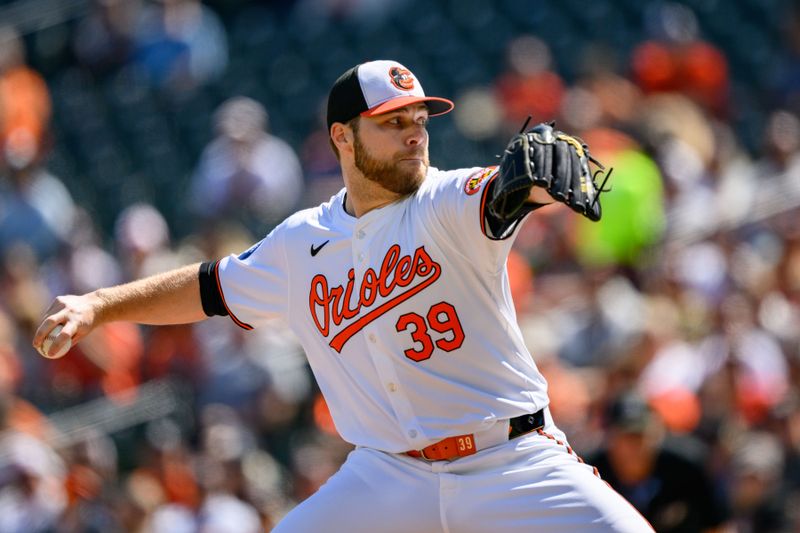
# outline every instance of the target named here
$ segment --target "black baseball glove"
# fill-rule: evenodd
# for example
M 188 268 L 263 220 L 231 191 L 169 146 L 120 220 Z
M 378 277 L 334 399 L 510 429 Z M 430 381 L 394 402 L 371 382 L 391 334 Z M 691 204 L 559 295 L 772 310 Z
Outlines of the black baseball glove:
M 542 123 L 527 131 L 514 136 L 509 143 L 502 157 L 498 175 L 494 181 L 487 206 L 491 215 L 502 221 L 509 221 L 530 210 L 523 209 L 533 186 L 545 188 L 553 198 L 593 221 L 598 221 L 601 217 L 599 198 L 610 172 L 606 172 L 602 185 L 598 188 L 594 179 L 606 169 L 590 156 L 588 148 L 581 140 L 554 129 L 552 125 Z M 600 169 L 593 175 L 590 169 L 590 161 Z

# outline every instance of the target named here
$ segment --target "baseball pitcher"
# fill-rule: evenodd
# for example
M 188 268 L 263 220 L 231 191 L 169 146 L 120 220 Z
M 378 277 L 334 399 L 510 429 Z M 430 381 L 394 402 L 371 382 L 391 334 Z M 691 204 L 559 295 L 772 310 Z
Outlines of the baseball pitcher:
M 277 527 L 278 532 L 388 533 L 578 531 L 652 532 L 646 521 L 575 454 L 549 414 L 547 385 L 526 348 L 517 325 L 505 264 L 517 227 L 531 210 L 559 201 L 592 220 L 600 220 L 600 190 L 591 174 L 589 149 L 578 139 L 543 123 L 513 137 L 497 167 L 440 170 L 429 166 L 427 121 L 454 108 L 450 100 L 426 96 L 417 77 L 396 61 L 371 61 L 349 69 L 332 85 L 326 114 L 331 145 L 340 161 L 345 187 L 325 204 L 293 214 L 245 252 L 81 296 L 61 296 L 51 305 L 32 342 L 37 349 L 57 325 L 63 327 L 47 348 L 53 354 L 104 322 L 122 320 L 151 324 L 185 323 L 223 314 L 245 329 L 256 328 L 275 317 L 284 317 L 301 341 L 341 437 L 356 446 L 339 471 L 314 495 L 296 507 Z

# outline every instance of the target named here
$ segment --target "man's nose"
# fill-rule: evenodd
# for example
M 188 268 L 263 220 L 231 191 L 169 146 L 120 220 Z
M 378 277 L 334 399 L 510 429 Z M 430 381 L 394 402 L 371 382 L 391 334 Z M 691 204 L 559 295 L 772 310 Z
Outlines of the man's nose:
M 426 137 L 427 133 L 424 127 L 417 125 L 413 127 L 406 140 L 407 145 L 412 146 L 417 146 L 423 144 Z

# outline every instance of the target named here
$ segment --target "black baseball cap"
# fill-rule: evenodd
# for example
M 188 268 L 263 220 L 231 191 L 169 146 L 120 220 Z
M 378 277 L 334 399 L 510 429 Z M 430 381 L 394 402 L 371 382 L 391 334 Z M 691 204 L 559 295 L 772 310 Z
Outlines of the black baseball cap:
M 625 432 L 636 433 L 643 433 L 650 425 L 653 419 L 654 415 L 646 399 L 638 393 L 629 391 L 621 394 L 612 401 L 607 410 L 606 415 L 606 421 L 608 426 Z
M 329 93 L 327 112 L 327 125 L 329 130 L 333 123 L 338 122 L 344 123 L 358 116 L 372 116 L 382 114 L 416 102 L 423 102 L 428 106 L 430 116 L 445 114 L 454 108 L 453 102 L 444 98 L 426 96 L 421 85 L 415 76 L 406 67 L 395 61 L 377 60 L 360 64 L 349 69 L 337 79 Z

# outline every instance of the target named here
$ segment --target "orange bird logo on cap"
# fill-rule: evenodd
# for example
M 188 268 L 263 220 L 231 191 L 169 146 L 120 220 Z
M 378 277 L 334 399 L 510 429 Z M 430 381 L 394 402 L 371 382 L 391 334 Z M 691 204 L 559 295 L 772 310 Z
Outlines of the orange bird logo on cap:
M 404 90 L 412 90 L 414 87 L 414 78 L 410 71 L 404 68 L 397 66 L 389 68 L 389 73 L 392 84 L 399 89 Z

